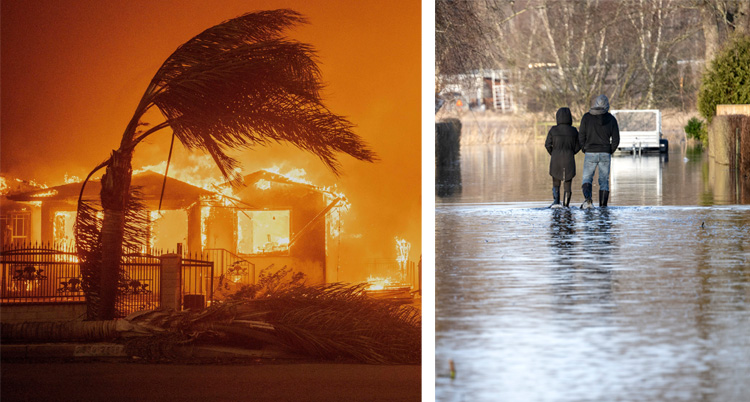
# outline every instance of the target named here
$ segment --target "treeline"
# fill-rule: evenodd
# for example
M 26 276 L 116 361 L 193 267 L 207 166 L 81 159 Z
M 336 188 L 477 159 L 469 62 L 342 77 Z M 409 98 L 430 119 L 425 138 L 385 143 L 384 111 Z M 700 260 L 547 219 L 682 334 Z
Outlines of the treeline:
M 514 98 L 520 111 L 550 111 L 567 104 L 578 114 L 587 109 L 592 98 L 601 93 L 607 94 L 617 108 L 678 108 L 685 111 L 695 110 L 698 87 L 707 60 L 712 60 L 720 45 L 736 32 L 743 33 L 750 31 L 750 2 L 745 0 L 436 0 L 436 71 L 442 78 L 483 69 L 502 69 L 507 72 Z

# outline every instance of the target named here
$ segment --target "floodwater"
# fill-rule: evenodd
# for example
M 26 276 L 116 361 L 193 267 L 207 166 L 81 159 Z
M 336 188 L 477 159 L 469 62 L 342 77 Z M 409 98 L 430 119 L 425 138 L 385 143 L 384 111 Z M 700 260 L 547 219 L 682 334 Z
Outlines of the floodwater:
M 460 184 L 436 200 L 436 396 L 438 401 L 750 401 L 750 206 L 736 204 L 739 191 L 732 186 L 731 174 L 711 166 L 705 153 L 675 148 L 668 157 L 619 155 L 613 159 L 610 208 L 548 210 L 551 195 L 547 153 L 529 146 L 462 148 Z M 571 205 L 580 205 L 580 159 Z M 450 377 L 449 360 L 454 362 L 455 378 Z

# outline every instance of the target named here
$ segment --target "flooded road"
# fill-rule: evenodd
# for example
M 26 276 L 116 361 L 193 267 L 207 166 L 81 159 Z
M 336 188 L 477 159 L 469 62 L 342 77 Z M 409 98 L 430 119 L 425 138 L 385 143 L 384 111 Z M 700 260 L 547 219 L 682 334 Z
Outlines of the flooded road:
M 610 205 L 717 205 L 738 204 L 741 191 L 736 190 L 734 174 L 725 166 L 711 163 L 706 150 L 674 147 L 669 155 L 650 154 L 646 155 L 615 154 L 611 166 L 611 186 Z M 443 195 L 436 198 L 436 203 L 497 202 L 542 201 L 551 203 L 551 178 L 548 173 L 550 157 L 541 143 L 533 145 L 473 146 L 461 148 L 460 167 L 442 183 Z M 584 154 L 576 154 L 577 175 L 573 180 L 573 192 L 571 205 L 582 203 L 581 178 Z M 597 176 L 594 176 L 594 186 L 595 203 L 598 192 Z
M 732 205 L 732 194 L 708 179 L 717 177 L 705 164 L 705 155 L 676 152 L 664 157 L 617 157 L 613 162 L 613 207 L 584 211 L 579 209 L 549 210 L 548 156 L 523 147 L 511 152 L 504 150 L 462 150 L 461 191 L 436 199 L 436 398 L 443 401 L 747 401 L 750 390 L 750 206 Z M 581 203 L 579 175 L 574 181 L 573 205 Z M 455 362 L 455 379 L 449 375 L 449 360 Z

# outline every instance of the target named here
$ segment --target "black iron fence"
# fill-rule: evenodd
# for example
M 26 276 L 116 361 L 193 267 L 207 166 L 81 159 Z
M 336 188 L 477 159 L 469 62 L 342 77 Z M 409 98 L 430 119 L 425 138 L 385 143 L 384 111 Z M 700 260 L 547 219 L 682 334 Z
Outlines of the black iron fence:
M 255 282 L 256 272 L 255 264 L 246 259 L 235 254 L 225 249 L 205 249 L 203 253 L 200 255 L 200 259 L 213 262 L 215 267 L 214 274 L 218 277 L 222 276 L 234 278 L 235 282 L 240 282 L 246 284 L 252 284 Z
M 154 309 L 159 307 L 160 295 L 160 280 L 161 260 L 157 255 L 147 254 L 128 254 L 123 257 L 124 262 L 122 266 L 124 274 L 120 281 L 119 286 L 120 295 L 118 301 L 122 312 L 126 314 L 136 311 Z
M 23 245 L 5 244 L 0 252 L 0 303 L 69 303 L 85 301 L 79 261 L 72 247 L 45 245 Z M 118 285 L 120 293 L 118 301 L 122 312 L 127 314 L 134 311 L 158 308 L 160 304 L 161 272 L 161 253 L 126 254 L 122 266 L 124 274 Z M 214 264 L 210 261 L 184 258 L 182 262 L 182 280 L 181 292 L 183 296 L 184 308 L 195 307 L 194 301 L 200 298 L 203 306 L 213 300 L 213 292 Z
M 80 302 L 85 300 L 81 285 L 80 269 L 77 256 L 68 249 L 58 250 L 42 247 L 31 248 L 20 245 L 7 245 L 0 255 L 0 261 L 2 265 L 2 271 L 0 281 L 0 299 L 1 303 L 24 302 Z
M 207 261 L 196 259 L 182 258 L 182 285 L 181 298 L 183 302 L 183 309 L 199 309 L 205 307 L 207 300 L 209 304 L 213 301 L 214 265 L 213 261 Z

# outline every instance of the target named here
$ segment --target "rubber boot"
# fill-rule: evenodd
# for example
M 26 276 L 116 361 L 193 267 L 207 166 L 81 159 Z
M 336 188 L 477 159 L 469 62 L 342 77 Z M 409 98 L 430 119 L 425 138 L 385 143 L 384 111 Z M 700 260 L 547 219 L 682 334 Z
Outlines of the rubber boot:
M 553 186 L 552 190 L 553 196 L 553 204 L 549 207 L 552 208 L 561 208 L 562 206 L 560 203 L 560 187 L 558 186 Z
M 563 206 L 565 207 L 569 207 L 570 202 L 572 194 L 570 191 L 565 191 L 563 197 Z
M 609 195 L 609 191 L 607 190 L 600 190 L 599 193 L 599 206 L 602 207 L 607 207 L 607 204 Z
M 583 195 L 585 199 L 584 203 L 581 205 L 581 209 L 588 209 L 593 207 L 592 194 L 592 184 L 590 183 L 585 183 L 582 185 L 582 189 Z

